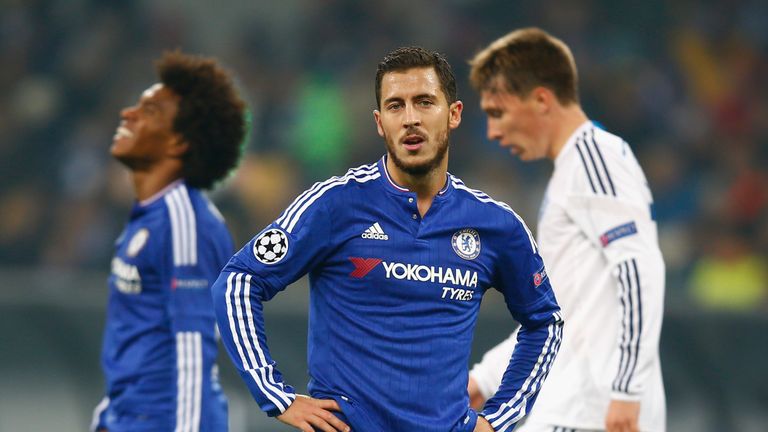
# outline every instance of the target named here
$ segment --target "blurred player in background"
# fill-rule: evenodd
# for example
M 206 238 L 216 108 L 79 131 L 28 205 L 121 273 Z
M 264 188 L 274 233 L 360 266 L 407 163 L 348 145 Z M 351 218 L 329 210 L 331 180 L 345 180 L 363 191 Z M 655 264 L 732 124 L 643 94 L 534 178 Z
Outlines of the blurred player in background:
M 560 352 L 534 410 L 518 430 L 526 432 L 579 431 L 665 431 L 665 400 L 658 349 L 663 310 L 665 266 L 658 245 L 656 224 L 652 212 L 652 197 L 642 170 L 627 143 L 590 122 L 579 105 L 576 64 L 567 45 L 538 28 L 517 30 L 493 42 L 471 60 L 471 85 L 480 92 L 482 109 L 487 114 L 488 136 L 526 162 L 548 157 L 555 165 L 539 214 L 538 241 L 568 327 Z M 505 342 L 488 352 L 471 371 L 469 389 L 474 405 L 479 405 L 498 388 L 510 353 L 520 341 L 516 331 Z
M 158 82 L 143 92 L 136 105 L 123 109 L 110 153 L 130 170 L 136 200 L 127 225 L 117 241 L 109 283 L 109 298 L 102 352 L 102 364 L 106 380 L 106 395 L 94 413 L 93 429 L 100 431 L 227 431 L 227 403 L 218 383 L 216 366 L 217 340 L 210 287 L 233 252 L 231 237 L 218 210 L 202 193 L 227 175 L 238 162 L 245 133 L 244 103 L 237 94 L 230 77 L 214 60 L 170 52 L 157 61 Z
M 504 203 L 497 202 L 447 173 L 450 130 L 459 127 L 463 105 L 457 98 L 455 79 L 447 61 L 441 55 L 418 48 L 401 48 L 387 55 L 379 65 L 376 77 L 376 127 L 386 143 L 386 154 L 377 162 L 349 170 L 345 175 L 320 182 L 299 196 L 285 211 L 232 258 L 212 288 L 220 330 L 228 352 L 262 410 L 303 431 L 428 431 L 488 431 L 509 429 L 529 411 L 559 347 L 562 320 L 535 244 L 523 221 Z M 483 420 L 470 408 L 466 390 L 472 334 L 483 294 L 492 285 L 501 291 L 514 318 L 522 323 L 517 346 L 504 381 L 487 405 Z M 266 345 L 262 304 L 308 272 L 310 283 L 310 302 L 308 356 L 311 397 L 297 396 L 278 371 Z

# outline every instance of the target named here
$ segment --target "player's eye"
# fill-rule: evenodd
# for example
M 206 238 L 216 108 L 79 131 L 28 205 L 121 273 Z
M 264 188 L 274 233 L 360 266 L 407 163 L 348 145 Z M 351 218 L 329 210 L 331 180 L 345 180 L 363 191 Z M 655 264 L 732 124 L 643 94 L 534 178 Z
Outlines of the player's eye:
M 150 115 L 154 115 L 158 113 L 159 111 L 159 107 L 153 103 L 148 103 L 144 104 L 141 104 L 140 108 L 143 113 Z

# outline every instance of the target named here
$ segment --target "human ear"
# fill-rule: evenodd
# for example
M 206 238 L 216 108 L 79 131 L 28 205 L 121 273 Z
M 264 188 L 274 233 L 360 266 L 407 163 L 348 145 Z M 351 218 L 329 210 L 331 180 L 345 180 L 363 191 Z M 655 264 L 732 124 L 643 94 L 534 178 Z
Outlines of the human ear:
M 453 129 L 457 128 L 461 122 L 461 114 L 463 110 L 463 101 L 458 100 L 454 102 L 449 106 L 449 128 Z
M 178 158 L 182 157 L 189 149 L 189 145 L 187 141 L 183 140 L 184 139 L 177 135 L 172 139 L 172 141 L 168 148 L 168 152 L 171 157 Z
M 383 128 L 381 122 L 381 114 L 379 110 L 373 110 L 373 113 L 374 119 L 376 123 L 378 133 L 381 137 L 385 136 Z
M 543 87 L 537 87 L 532 91 L 531 98 L 535 106 L 536 111 L 541 114 L 545 114 L 551 110 L 552 106 L 557 100 L 555 96 L 552 91 L 547 88 Z

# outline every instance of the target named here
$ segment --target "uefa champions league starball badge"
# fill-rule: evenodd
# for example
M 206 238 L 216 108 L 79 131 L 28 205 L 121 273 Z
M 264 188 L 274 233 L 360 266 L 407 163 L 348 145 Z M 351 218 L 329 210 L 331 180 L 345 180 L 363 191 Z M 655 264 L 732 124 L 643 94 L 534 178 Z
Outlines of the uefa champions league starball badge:
M 254 241 L 253 248 L 253 252 L 256 259 L 262 263 L 269 265 L 277 263 L 287 254 L 288 248 L 288 239 L 285 233 L 278 229 L 273 228 L 265 231 Z
M 454 251 L 462 258 L 466 260 L 473 260 L 479 255 L 481 248 L 481 244 L 478 232 L 475 229 L 467 228 L 459 231 L 454 234 L 451 241 Z

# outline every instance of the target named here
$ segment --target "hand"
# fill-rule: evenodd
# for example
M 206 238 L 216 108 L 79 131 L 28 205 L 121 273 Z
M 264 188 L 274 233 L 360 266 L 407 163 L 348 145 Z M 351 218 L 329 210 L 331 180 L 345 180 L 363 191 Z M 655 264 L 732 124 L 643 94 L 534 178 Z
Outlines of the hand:
M 476 425 L 473 432 L 494 432 L 493 428 L 490 424 L 484 417 L 480 416 L 478 416 Z
M 639 432 L 639 427 L 638 422 L 640 407 L 640 402 L 616 400 L 611 400 L 605 420 L 606 428 L 606 432 Z
M 485 403 L 485 399 L 481 393 L 477 384 L 475 380 L 471 377 L 469 377 L 468 382 L 468 391 L 470 407 L 476 410 L 480 410 Z
M 330 412 L 333 411 L 342 411 L 335 400 L 329 399 L 316 399 L 302 395 L 297 395 L 297 397 L 293 402 L 277 419 L 304 432 L 314 432 L 315 428 L 327 432 L 334 432 L 338 431 L 349 432 L 351 428 Z

